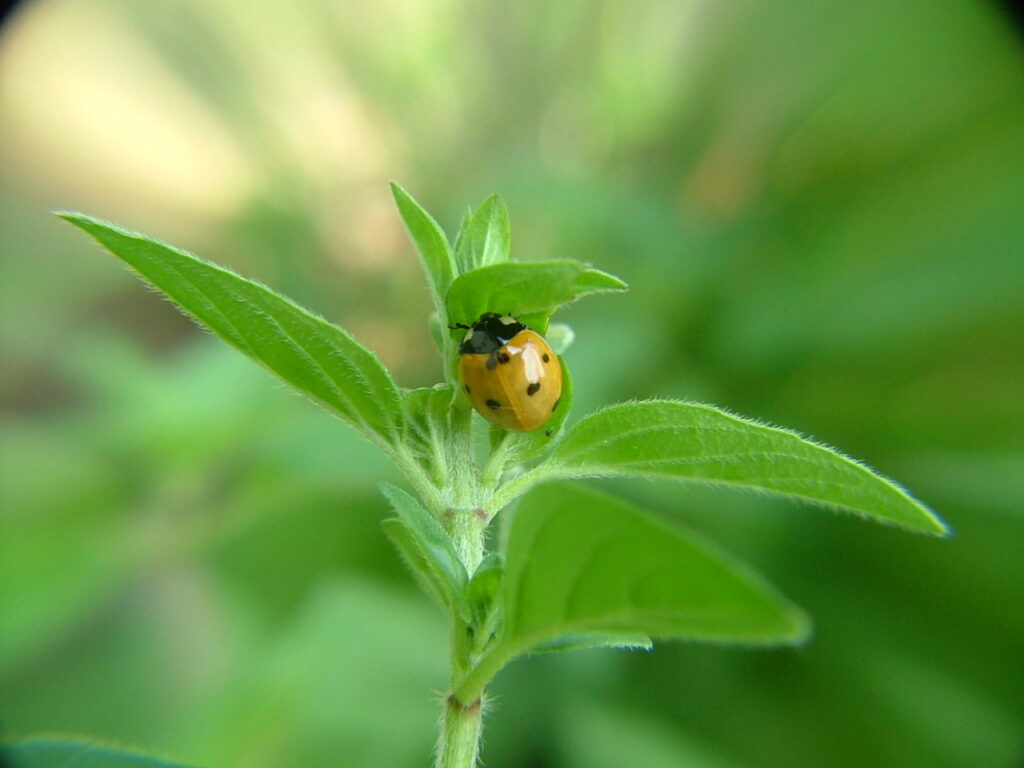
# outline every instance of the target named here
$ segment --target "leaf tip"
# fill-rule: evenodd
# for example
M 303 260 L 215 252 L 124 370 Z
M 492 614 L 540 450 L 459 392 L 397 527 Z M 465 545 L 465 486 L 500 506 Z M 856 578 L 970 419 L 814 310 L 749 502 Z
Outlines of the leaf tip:
M 481 205 L 481 209 L 488 206 L 496 210 L 501 217 L 506 220 L 506 226 L 507 228 L 508 209 L 507 205 L 499 193 L 493 193 L 485 199 Z
M 412 497 L 400 488 L 393 484 L 387 481 L 382 481 L 377 484 L 378 489 L 391 505 L 396 508 L 406 499 L 411 499 Z
M 924 504 L 918 503 L 919 508 L 924 518 L 927 522 L 927 527 L 919 528 L 920 532 L 939 538 L 948 538 L 954 535 L 955 533 L 951 526 L 940 516 L 935 512 Z
M 75 211 L 60 209 L 54 209 L 49 212 L 71 224 L 80 227 L 94 220 L 92 218 L 83 213 Z
M 400 208 L 405 205 L 413 201 L 411 194 L 400 184 L 396 181 L 392 180 L 388 182 L 394 199 Z
M 414 203 L 413 199 L 406 189 L 396 181 L 392 180 L 389 183 L 393 199 L 401 215 L 405 220 L 407 208 Z
M 579 287 L 583 288 L 588 292 L 627 291 L 629 287 L 627 283 L 618 277 L 602 270 L 594 268 L 587 268 L 580 276 L 578 283 Z
M 612 275 L 608 275 L 608 290 L 617 291 L 625 291 L 629 290 L 628 284 L 619 277 Z
M 786 613 L 786 617 L 788 625 L 780 639 L 783 643 L 794 646 L 807 644 L 813 636 L 814 632 L 813 623 L 809 616 L 801 609 L 795 606 L 790 606 Z

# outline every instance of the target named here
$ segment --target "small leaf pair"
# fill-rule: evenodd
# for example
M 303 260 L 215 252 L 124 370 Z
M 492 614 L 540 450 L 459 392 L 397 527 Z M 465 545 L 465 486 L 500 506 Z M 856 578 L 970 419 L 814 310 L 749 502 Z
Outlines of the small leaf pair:
M 520 262 L 510 261 L 510 230 L 507 211 L 502 200 L 493 194 L 474 211 L 467 211 L 453 248 L 449 244 L 439 224 L 399 185 L 392 184 L 393 195 L 417 252 L 429 286 L 441 327 L 467 327 L 489 312 L 512 316 L 539 333 L 545 333 L 549 319 L 556 309 L 588 294 L 623 290 L 627 287 L 621 280 L 581 262 L 570 260 Z

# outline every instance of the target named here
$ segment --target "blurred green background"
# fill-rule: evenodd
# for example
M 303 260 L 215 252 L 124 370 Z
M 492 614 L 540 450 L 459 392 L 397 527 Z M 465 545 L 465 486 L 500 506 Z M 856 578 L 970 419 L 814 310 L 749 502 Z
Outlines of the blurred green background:
M 396 476 L 367 443 L 192 326 L 48 208 L 77 208 L 175 243 L 273 286 L 349 329 L 383 358 L 404 386 L 431 384 L 440 374 L 426 328 L 427 296 L 386 184 L 400 180 L 452 231 L 465 205 L 497 190 L 510 206 L 515 257 L 588 259 L 632 284 L 626 297 L 597 297 L 559 315 L 578 332 L 567 358 L 575 376 L 577 416 L 612 400 L 663 395 L 702 400 L 813 435 L 901 481 L 953 525 L 954 538 L 938 541 L 797 505 L 729 492 L 625 482 L 617 490 L 683 520 L 758 568 L 816 619 L 816 637 L 803 649 L 757 650 L 662 644 L 649 654 L 594 651 L 520 661 L 499 675 L 483 753 L 489 768 L 890 766 L 1018 768 L 1024 761 L 1024 55 L 1019 34 L 996 6 L 978 0 L 670 1 L 299 0 L 39 0 L 22 4 L 0 31 L 0 722 L 7 739 L 42 731 L 84 734 L 148 748 L 203 766 L 426 766 L 446 670 L 446 631 L 438 611 L 414 589 L 377 525 L 386 514 L 375 483 Z

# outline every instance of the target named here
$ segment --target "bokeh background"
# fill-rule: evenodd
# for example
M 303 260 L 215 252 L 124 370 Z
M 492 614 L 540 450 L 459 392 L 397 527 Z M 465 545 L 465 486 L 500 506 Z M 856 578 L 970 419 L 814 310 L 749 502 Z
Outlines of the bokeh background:
M 625 482 L 617 490 L 677 517 L 754 565 L 816 619 L 816 637 L 803 649 L 755 650 L 668 644 L 647 653 L 592 651 L 519 661 L 500 675 L 483 753 L 490 768 L 831 767 L 1020 768 L 1024 759 L 1024 46 L 1007 9 L 984 1 L 618 0 L 494 3 L 478 0 L 38 0 L 22 3 L 0 30 L 0 717 L 6 739 L 41 732 L 76 733 L 137 745 L 203 766 L 411 766 L 429 763 L 448 640 L 438 611 L 416 592 L 377 525 L 387 513 L 375 483 L 396 477 L 373 448 L 191 324 L 48 209 L 76 208 L 175 243 L 273 286 L 344 326 L 378 353 L 407 387 L 440 377 L 425 321 L 429 301 L 386 185 L 398 179 L 452 231 L 466 205 L 498 191 L 511 209 L 514 255 L 522 259 L 567 256 L 591 261 L 630 282 L 629 295 L 589 299 L 558 316 L 578 332 L 567 358 L 576 380 L 576 415 L 617 399 L 664 396 L 704 400 L 817 437 L 898 479 L 949 521 L 956 536 L 938 541 L 801 506 L 729 492 Z

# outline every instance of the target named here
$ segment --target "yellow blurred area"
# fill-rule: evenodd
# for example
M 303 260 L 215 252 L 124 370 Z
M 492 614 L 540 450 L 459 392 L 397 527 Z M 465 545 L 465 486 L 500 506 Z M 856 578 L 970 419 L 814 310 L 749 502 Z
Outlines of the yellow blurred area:
M 93 9 L 73 2 L 38 3 L 17 17 L 17 25 L 6 33 L 0 63 L 0 111 L 3 115 L 4 165 L 10 172 L 25 176 L 55 197 L 62 195 L 88 197 L 119 209 L 161 211 L 165 217 L 219 218 L 232 213 L 253 190 L 254 166 L 219 118 L 176 74 L 133 34 L 129 24 L 97 3 Z

